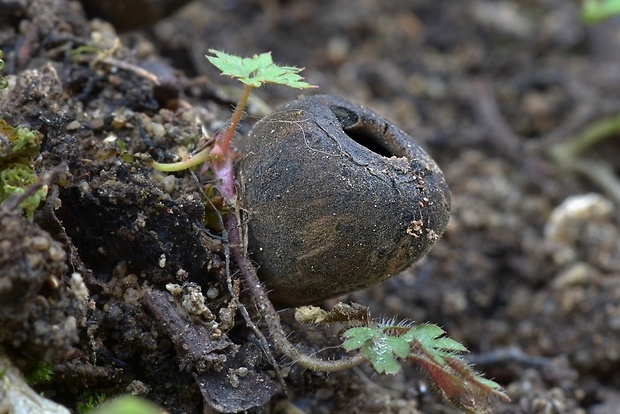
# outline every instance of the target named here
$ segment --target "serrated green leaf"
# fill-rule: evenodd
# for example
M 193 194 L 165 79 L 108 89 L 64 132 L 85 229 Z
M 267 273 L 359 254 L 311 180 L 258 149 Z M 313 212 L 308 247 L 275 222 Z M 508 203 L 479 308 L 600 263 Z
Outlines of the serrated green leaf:
M 417 340 L 420 346 L 424 348 L 429 353 L 431 358 L 437 363 L 441 365 L 447 364 L 446 363 L 442 355 L 447 356 L 450 352 L 442 352 L 442 350 L 435 347 L 436 338 L 440 337 L 446 332 L 442 329 L 434 324 L 423 324 L 411 328 L 403 337 L 407 339 L 411 338 L 410 341 Z
M 430 376 L 445 398 L 466 412 L 487 412 L 490 397 L 494 396 L 509 401 L 500 385 L 475 373 L 469 365 L 463 360 L 461 354 L 467 350 L 462 344 L 446 336 L 444 330 L 434 324 L 423 324 L 409 328 L 400 326 L 389 321 L 374 328 L 353 328 L 345 333 L 352 349 L 362 344 L 359 352 L 372 366 L 374 370 L 381 374 L 395 374 L 401 370 L 400 359 L 406 359 L 420 364 Z
M 417 331 L 414 329 L 418 327 L 417 326 L 413 327 L 403 335 L 400 337 L 402 338 L 408 342 L 412 342 L 416 337 L 416 335 Z
M 401 370 L 401 366 L 394 356 L 391 347 L 386 343 L 385 338 L 381 339 L 377 339 L 363 346 L 360 352 L 371 364 L 376 371 L 381 374 L 395 374 Z
M 477 382 L 485 386 L 495 390 L 501 390 L 502 388 L 499 384 L 494 381 L 490 380 L 476 374 L 475 378 L 476 382 Z
M 304 69 L 287 66 L 279 66 L 273 62 L 270 52 L 255 55 L 251 58 L 243 58 L 216 50 L 212 49 L 208 51 L 216 56 L 206 56 L 209 61 L 221 71 L 223 75 L 229 76 L 237 79 L 243 83 L 252 87 L 259 87 L 265 83 L 269 83 L 280 84 L 295 88 L 302 89 L 314 88 L 316 86 L 306 83 L 298 73 Z
M 266 52 L 268 53 L 263 53 L 259 55 L 255 55 L 254 60 L 256 61 L 257 65 L 257 71 L 262 72 L 266 71 L 268 68 L 279 67 L 273 62 L 272 57 L 270 52 Z M 283 70 L 285 70 L 285 67 L 282 67 Z
M 364 344 L 371 340 L 380 333 L 376 330 L 368 327 L 355 327 L 351 328 L 344 332 L 343 336 L 347 338 L 342 346 L 348 351 L 361 348 Z
M 413 338 L 417 339 L 421 344 L 438 352 L 449 351 L 449 353 L 456 352 L 466 352 L 467 348 L 457 341 L 451 338 L 442 336 L 445 332 L 444 330 L 435 325 L 429 324 L 424 324 L 412 328 L 404 335 L 401 337 L 412 340 Z
M 453 352 L 467 352 L 467 348 L 459 342 L 451 338 L 447 337 L 440 337 L 442 338 L 437 338 L 432 341 L 432 348 L 439 350 L 443 350 Z
M 445 331 L 436 325 L 432 324 L 423 324 L 411 328 L 403 337 L 405 337 L 411 340 L 414 338 L 423 343 L 427 343 L 427 342 L 443 335 Z
M 409 342 L 401 337 L 386 337 L 385 340 L 387 344 L 392 350 L 393 354 L 401 358 L 406 358 L 409 354 L 411 350 Z

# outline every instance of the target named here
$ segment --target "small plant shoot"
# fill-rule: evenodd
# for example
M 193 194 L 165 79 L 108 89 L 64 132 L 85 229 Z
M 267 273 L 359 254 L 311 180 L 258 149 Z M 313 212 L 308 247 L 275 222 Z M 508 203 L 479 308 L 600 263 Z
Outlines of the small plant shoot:
M 500 385 L 476 374 L 462 358 L 462 354 L 468 350 L 462 344 L 446 336 L 444 330 L 433 324 L 414 325 L 404 322 L 396 324 L 391 320 L 370 324 L 369 326 L 355 327 L 346 330 L 343 335 L 346 339 L 342 346 L 348 351 L 357 350 L 371 365 L 376 372 L 384 374 L 395 374 L 402 369 L 399 360 L 408 360 L 424 368 L 447 400 L 466 412 L 486 412 L 489 399 L 493 396 L 507 400 L 507 396 L 501 390 Z
M 243 58 L 212 49 L 208 51 L 215 56 L 206 56 L 209 61 L 220 70 L 222 75 L 229 76 L 238 80 L 244 84 L 243 90 L 234 112 L 223 133 L 215 134 L 213 146 L 202 151 L 189 159 L 181 162 L 169 164 L 152 163 L 153 167 L 161 171 L 178 171 L 194 167 L 209 161 L 227 171 L 228 164 L 232 165 L 234 153 L 231 149 L 231 143 L 245 108 L 252 89 L 260 87 L 267 83 L 277 84 L 299 89 L 309 89 L 318 87 L 305 82 L 298 73 L 304 69 L 287 66 L 280 66 L 274 63 L 270 53 L 265 53 L 249 58 Z

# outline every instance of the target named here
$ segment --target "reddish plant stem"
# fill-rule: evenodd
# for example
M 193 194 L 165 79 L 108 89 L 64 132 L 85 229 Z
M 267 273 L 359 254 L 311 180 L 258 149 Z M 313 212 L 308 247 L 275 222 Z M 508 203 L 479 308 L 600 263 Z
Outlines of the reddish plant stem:
M 236 194 L 234 177 L 233 160 L 232 154 L 228 154 L 225 158 L 212 162 L 210 167 L 214 174 L 217 182 L 216 185 L 219 191 L 229 205 L 234 207 L 236 204 Z
M 217 134 L 215 137 L 215 144 L 211 152 L 216 158 L 211 161 L 211 168 L 219 182 L 218 188 L 223 196 L 228 201 L 234 206 L 236 203 L 236 194 L 234 182 L 234 173 L 232 161 L 236 153 L 231 149 L 231 144 L 247 103 L 252 87 L 248 85 L 244 85 L 243 91 L 238 103 L 227 127 L 223 134 Z
M 230 153 L 230 149 L 233 138 L 246 106 L 250 94 L 253 88 L 252 86 L 245 84 L 242 94 L 230 120 L 230 123 L 223 135 L 218 139 L 216 140 L 216 144 L 220 147 L 221 153 L 225 158 Z

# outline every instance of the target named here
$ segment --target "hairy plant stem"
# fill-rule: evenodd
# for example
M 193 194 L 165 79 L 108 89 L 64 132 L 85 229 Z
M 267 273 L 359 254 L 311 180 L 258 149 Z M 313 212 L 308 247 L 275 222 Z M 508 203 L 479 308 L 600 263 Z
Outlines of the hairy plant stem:
M 229 125 L 221 138 L 216 139 L 216 143 L 220 148 L 224 157 L 228 154 L 230 154 L 230 149 L 233 138 L 246 106 L 250 94 L 253 88 L 253 87 L 244 83 L 244 88 L 241 96 L 236 106 L 230 121 Z
M 281 370 L 275 358 L 269 349 L 270 347 L 266 338 L 252 319 L 248 311 L 239 298 L 239 281 L 233 282 L 232 275 L 230 270 L 231 250 L 228 233 L 222 216 L 207 197 L 208 201 L 217 213 L 223 236 L 225 241 L 224 245 L 226 270 L 226 284 L 235 308 L 240 312 L 249 328 L 254 332 L 260 343 L 269 362 L 274 368 L 276 375 L 285 394 L 289 397 L 288 389 Z

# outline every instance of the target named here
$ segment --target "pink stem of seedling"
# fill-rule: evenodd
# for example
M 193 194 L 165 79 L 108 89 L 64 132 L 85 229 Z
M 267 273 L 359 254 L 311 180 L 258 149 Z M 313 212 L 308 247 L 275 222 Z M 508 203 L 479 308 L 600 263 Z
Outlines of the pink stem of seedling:
M 229 124 L 223 135 L 217 138 L 213 149 L 211 153 L 216 156 L 221 156 L 225 157 L 230 153 L 230 149 L 233 138 L 246 106 L 250 94 L 253 88 L 252 86 L 245 84 L 242 94 L 230 120 Z
M 228 126 L 223 134 L 217 134 L 215 137 L 215 142 L 213 147 L 210 152 L 211 162 L 211 168 L 218 182 L 217 186 L 221 194 L 227 202 L 233 205 L 235 204 L 236 196 L 233 165 L 233 159 L 236 154 L 231 148 L 231 144 L 247 103 L 252 87 L 248 85 L 244 85 L 243 92 L 232 116 Z

